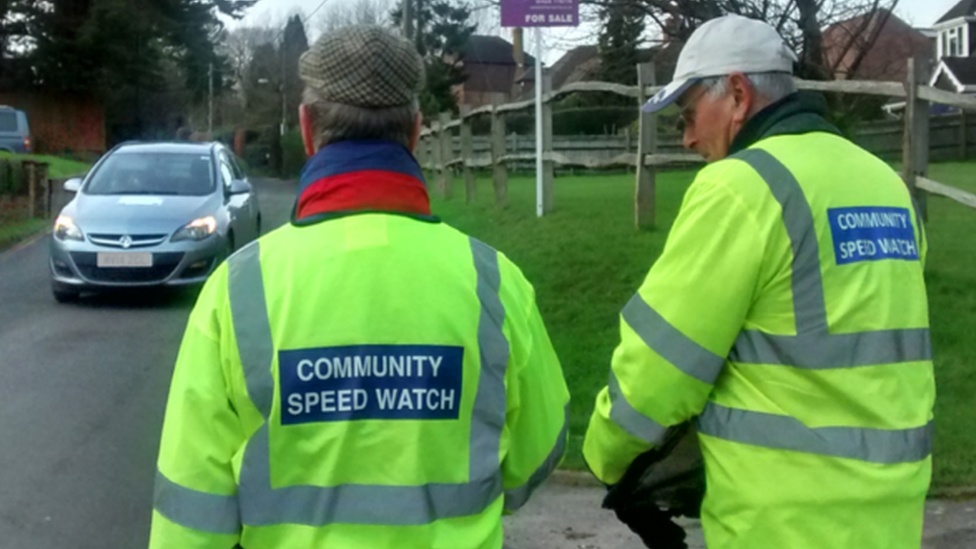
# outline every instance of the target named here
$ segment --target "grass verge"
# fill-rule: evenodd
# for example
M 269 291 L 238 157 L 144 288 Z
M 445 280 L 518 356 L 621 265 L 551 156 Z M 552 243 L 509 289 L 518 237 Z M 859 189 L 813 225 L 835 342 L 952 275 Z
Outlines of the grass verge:
M 501 250 L 521 267 L 536 289 L 540 308 L 562 363 L 572 396 L 570 445 L 564 467 L 577 470 L 583 467 L 580 451 L 583 436 L 597 391 L 605 385 L 610 356 L 618 340 L 618 312 L 632 295 L 661 250 L 693 172 L 667 172 L 659 175 L 657 187 L 658 230 L 641 232 L 634 230 L 633 174 L 557 178 L 554 214 L 538 220 L 535 215 L 535 178 L 513 177 L 510 181 L 510 207 L 503 209 L 494 207 L 490 178 L 479 178 L 477 201 L 471 205 L 464 204 L 462 180 L 455 181 L 457 197 L 451 200 L 434 199 L 433 210 L 447 222 Z M 937 488 L 976 486 L 976 428 L 970 404 L 976 392 L 976 337 L 976 233 L 976 211 L 946 199 L 930 197 L 928 230 L 930 241 L 928 272 L 935 363 L 938 386 L 934 484 Z M 976 189 L 967 177 L 976 167 L 972 164 L 932 165 L 931 178 L 969 190 Z
M 46 219 L 31 219 L 12 222 L 5 222 L 0 219 L 0 251 L 3 251 L 17 244 L 50 228 L 53 222 Z
M 49 168 L 48 177 L 57 179 L 81 175 L 87 173 L 91 166 L 83 162 L 63 158 L 49 155 L 36 155 L 14 154 L 6 152 L 0 152 L 0 159 L 13 160 L 17 161 L 22 160 L 32 160 L 49 164 Z

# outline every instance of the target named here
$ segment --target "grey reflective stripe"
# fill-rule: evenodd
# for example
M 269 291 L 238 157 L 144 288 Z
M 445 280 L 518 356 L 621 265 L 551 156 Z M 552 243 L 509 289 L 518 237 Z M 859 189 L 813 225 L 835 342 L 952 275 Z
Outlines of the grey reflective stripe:
M 469 474 L 472 481 L 482 481 L 499 474 L 499 456 L 501 437 L 505 424 L 507 408 L 505 379 L 509 355 L 509 344 L 503 332 L 505 310 L 500 298 L 501 278 L 496 250 L 471 237 L 470 244 L 477 276 L 477 297 L 480 303 L 480 314 L 478 330 L 478 342 L 480 353 L 480 374 L 471 422 L 469 461 Z M 486 507 L 490 500 L 484 502 Z
M 243 523 L 248 526 L 269 526 L 281 524 L 298 524 L 317 527 L 338 523 L 354 524 L 398 525 L 403 526 L 428 524 L 436 520 L 474 515 L 481 512 L 502 494 L 502 482 L 500 474 L 466 483 L 405 486 L 347 484 L 330 487 L 311 486 L 307 485 L 270 488 L 268 427 L 264 425 L 249 441 L 239 490 Z
M 501 281 L 496 251 L 472 238 L 470 242 L 477 278 L 477 294 L 481 307 L 478 337 L 481 365 L 470 431 L 468 482 L 455 484 L 430 484 L 418 486 L 358 485 L 349 484 L 327 487 L 306 485 L 272 488 L 271 483 L 268 425 L 264 425 L 249 439 L 242 465 L 239 492 L 242 522 L 249 526 L 292 524 L 319 526 L 336 523 L 406 525 L 427 524 L 436 520 L 473 515 L 482 512 L 503 494 L 499 457 L 499 448 L 506 415 L 506 394 L 505 379 L 509 355 L 509 344 L 503 333 L 505 313 L 499 294 Z M 248 247 L 231 257 L 229 289 L 233 317 L 250 396 L 261 409 L 270 412 L 274 399 L 275 383 L 269 366 L 274 347 L 270 330 L 259 254 L 256 249 L 248 254 Z
M 792 288 L 797 334 L 816 333 L 827 333 L 827 318 L 819 256 L 819 245 L 812 212 L 801 187 L 791 172 L 769 153 L 761 149 L 746 149 L 735 156 L 748 163 L 765 181 L 782 208 L 783 221 L 790 239 L 793 253 L 792 270 Z
M 923 460 L 931 454 L 933 427 L 932 422 L 920 427 L 901 430 L 889 430 L 849 427 L 827 427 L 811 428 L 792 417 L 750 411 L 726 407 L 710 402 L 696 422 L 700 433 L 740 443 L 781 450 L 787 450 L 852 459 L 881 464 L 911 463 Z
M 817 237 L 812 212 L 801 187 L 790 171 L 767 151 L 753 148 L 745 150 L 732 156 L 748 163 L 765 181 L 782 208 L 783 221 L 790 239 L 793 253 L 792 270 L 792 287 L 796 335 L 777 335 L 751 330 L 741 332 L 729 354 L 729 360 L 736 363 L 783 365 L 806 369 L 833 369 L 927 360 L 931 359 L 930 335 L 928 328 L 836 334 L 829 334 Z
M 906 329 L 831 335 L 825 338 L 782 336 L 755 331 L 743 331 L 739 336 L 730 354 L 730 360 L 737 363 L 787 365 L 810 370 L 843 368 L 931 360 L 932 356 L 929 329 Z
M 271 375 L 271 368 L 273 357 L 273 344 L 266 303 L 260 263 L 260 241 L 253 241 L 228 259 L 228 289 L 236 339 L 244 371 L 248 393 L 250 398 L 265 419 L 269 419 L 274 395 L 274 381 Z
M 629 326 L 636 332 L 646 345 L 682 372 L 709 385 L 713 384 L 721 372 L 725 362 L 724 358 L 717 355 L 695 342 L 673 326 L 643 300 L 640 294 L 636 294 L 623 309 L 621 314 Z
M 559 433 L 555 444 L 550 454 L 531 476 L 525 484 L 519 487 L 505 491 L 504 510 L 512 512 L 517 511 L 527 502 L 534 490 L 544 482 L 558 465 L 564 455 L 567 441 L 569 418 L 569 404 L 565 408 L 563 425 Z
M 663 442 L 667 428 L 649 417 L 634 409 L 621 392 L 617 378 L 611 367 L 608 384 L 608 389 L 611 402 L 610 419 L 630 435 L 647 443 L 655 445 Z
M 210 494 L 186 488 L 169 480 L 165 475 L 157 471 L 154 490 L 154 509 L 172 522 L 197 530 L 217 534 L 226 534 L 231 535 L 239 533 L 241 525 L 239 515 L 237 496 L 229 496 Z

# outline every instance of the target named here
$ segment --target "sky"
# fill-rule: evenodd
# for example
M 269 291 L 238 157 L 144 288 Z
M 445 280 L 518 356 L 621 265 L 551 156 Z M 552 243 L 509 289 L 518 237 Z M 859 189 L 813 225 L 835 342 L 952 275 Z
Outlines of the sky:
M 312 41 L 318 35 L 323 19 L 328 13 L 343 4 L 351 3 L 351 0 L 259 0 L 257 4 L 249 10 L 245 18 L 239 21 L 227 22 L 230 28 L 241 26 L 265 26 L 275 24 L 283 26 L 289 16 L 300 12 L 307 20 L 308 32 Z M 566 51 L 578 45 L 593 43 L 593 28 L 584 26 L 578 29 L 566 28 L 543 29 L 543 47 L 545 51 L 543 58 L 546 64 L 551 65 Z M 900 0 L 895 13 L 907 22 L 917 27 L 929 27 L 960 0 Z M 483 27 L 490 28 L 489 33 L 502 36 L 510 40 L 511 36 L 510 30 L 500 28 L 500 14 L 497 7 L 489 7 L 478 10 L 477 15 Z M 526 48 L 531 54 L 535 54 L 534 34 L 526 31 Z M 483 4 L 483 0 L 473 0 L 469 3 L 477 6 Z M 396 0 L 386 0 L 391 3 Z

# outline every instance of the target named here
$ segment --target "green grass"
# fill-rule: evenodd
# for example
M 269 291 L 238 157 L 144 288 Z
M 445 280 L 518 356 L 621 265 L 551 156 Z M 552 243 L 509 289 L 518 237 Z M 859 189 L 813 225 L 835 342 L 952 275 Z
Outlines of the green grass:
M 976 164 L 972 163 L 952 162 L 954 163 L 946 163 L 934 164 L 929 167 L 929 178 L 942 183 L 953 186 L 971 193 L 976 194 Z
M 17 161 L 29 159 L 49 164 L 48 178 L 59 179 L 84 175 L 92 167 L 86 163 L 50 155 L 33 155 L 13 154 L 5 152 L 0 152 L 0 160 L 10 160 Z M 51 227 L 51 221 L 44 219 L 0 219 L 0 251 L 8 248 L 21 241 L 45 230 Z M 4 189 L 0 187 L 0 193 Z
M 83 175 L 90 169 L 91 165 L 82 162 L 49 155 L 35 155 L 13 154 L 5 152 L 0 152 L 0 159 L 13 160 L 32 160 L 49 164 L 49 168 L 48 177 L 57 179 Z
M 45 219 L 30 219 L 10 223 L 0 222 L 0 251 L 7 249 L 24 240 L 42 232 L 49 228 L 54 223 Z
M 581 177 L 560 177 L 557 182 L 556 212 L 541 219 L 535 217 L 534 179 L 520 177 L 509 180 L 511 207 L 501 211 L 491 205 L 493 198 L 490 180 L 479 180 L 478 203 L 471 207 L 465 206 L 463 196 L 450 201 L 434 201 L 434 211 L 454 226 L 485 241 L 503 252 L 519 266 L 535 287 L 540 309 L 560 358 L 572 394 L 570 446 L 564 466 L 577 469 L 583 467 L 580 451 L 582 439 L 597 391 L 606 384 L 609 359 L 617 342 L 619 311 L 636 290 L 663 247 L 667 231 L 635 231 L 633 218 L 633 175 L 610 175 Z M 692 173 L 673 172 L 659 176 L 657 197 L 660 227 L 668 228 L 672 222 L 684 191 L 693 177 Z M 456 183 L 457 193 L 464 193 L 460 178 Z
M 693 172 L 669 172 L 659 175 L 657 186 L 658 231 L 635 231 L 633 209 L 634 175 L 615 175 L 557 178 L 554 213 L 544 218 L 535 218 L 534 178 L 515 177 L 510 180 L 510 208 L 495 209 L 490 179 L 479 177 L 478 200 L 474 205 L 464 205 L 462 179 L 455 181 L 456 197 L 449 201 L 434 199 L 434 212 L 454 226 L 498 248 L 519 265 L 536 288 L 539 305 L 562 364 L 572 394 L 570 447 L 564 467 L 582 469 L 581 443 L 597 391 L 605 385 L 610 356 L 618 340 L 618 313 L 643 279 L 660 252 Z M 976 431 L 971 403 L 976 393 L 976 266 L 976 211 L 938 197 L 929 200 L 929 291 L 938 388 L 934 485 L 938 487 L 976 486 Z M 932 165 L 931 177 L 941 182 L 976 192 L 976 164 Z
M 929 196 L 929 220 L 927 226 L 930 243 L 927 274 L 937 382 L 936 429 L 934 464 L 935 485 L 941 487 L 976 486 L 976 414 L 972 406 L 976 392 L 976 210 L 941 197 Z M 929 174 L 933 180 L 976 193 L 976 164 L 947 163 L 930 166 Z

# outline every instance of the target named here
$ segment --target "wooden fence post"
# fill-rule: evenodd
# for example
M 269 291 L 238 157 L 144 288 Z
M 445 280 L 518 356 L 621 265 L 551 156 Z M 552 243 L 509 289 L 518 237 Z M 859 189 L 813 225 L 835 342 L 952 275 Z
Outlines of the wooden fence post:
M 916 201 L 923 220 L 927 220 L 927 196 L 925 191 L 917 187 L 915 178 L 927 175 L 929 152 L 929 141 L 930 103 L 919 98 L 918 90 L 920 85 L 927 85 L 931 73 L 931 69 L 928 59 L 922 56 L 909 59 L 906 81 L 906 93 L 907 91 L 903 146 L 903 177 Z
M 477 180 L 473 169 L 469 164 L 474 160 L 472 127 L 470 113 L 471 109 L 470 105 L 465 104 L 461 106 L 460 117 L 461 115 L 461 128 L 460 132 L 461 146 L 461 155 L 463 162 L 463 170 L 465 185 L 465 198 L 467 204 L 472 204 L 476 202 L 477 186 Z
M 50 182 L 48 178 L 49 164 L 45 163 L 39 163 L 36 169 L 35 176 L 39 197 L 38 195 L 37 207 L 41 214 L 37 217 L 47 218 L 51 216 L 51 201 Z
M 508 205 L 508 172 L 506 163 L 501 160 L 506 155 L 506 126 L 504 114 L 497 112 L 497 108 L 504 102 L 504 95 L 495 93 L 492 97 L 491 130 L 491 151 L 493 171 L 493 184 L 495 195 L 495 202 L 497 206 L 504 207 Z
M 432 161 L 431 168 L 434 173 L 434 178 L 432 189 L 437 196 L 442 197 L 443 169 L 444 160 L 442 147 L 440 146 L 441 140 L 441 125 L 439 121 L 432 121 L 430 139 L 431 143 Z
M 509 147 L 509 152 L 514 155 L 518 155 L 520 151 L 519 142 L 519 136 L 514 130 L 511 134 L 511 147 Z M 515 172 L 518 173 L 520 172 L 520 161 L 515 160 L 510 163 L 510 165 Z
M 638 142 L 635 197 L 635 220 L 637 229 L 649 229 L 654 227 L 656 222 L 655 215 L 656 167 L 645 165 L 645 155 L 657 153 L 657 119 L 655 114 L 641 112 L 639 127 L 639 137 Z M 653 63 L 644 63 L 637 66 L 639 91 L 638 102 L 640 107 L 648 100 L 646 86 L 656 86 L 655 67 Z
M 418 139 L 414 153 L 416 159 L 422 170 L 427 169 L 427 137 L 422 135 Z
M 26 175 L 28 190 L 28 217 L 31 219 L 35 218 L 37 214 L 36 171 L 36 165 L 34 161 L 26 160 L 22 162 L 22 165 Z
M 542 109 L 543 122 L 542 127 L 543 149 L 543 201 L 543 215 L 551 213 L 554 209 L 554 173 L 555 163 L 552 158 L 554 137 L 553 132 L 553 102 L 544 98 Z M 544 67 L 543 72 L 542 90 L 543 94 L 549 94 L 552 90 L 552 72 Z
M 441 173 L 441 196 L 445 199 L 451 199 L 453 195 L 454 180 L 453 167 L 448 165 L 453 159 L 453 136 L 451 131 L 447 126 L 451 121 L 449 112 L 441 112 L 439 118 L 441 132 L 440 134 L 441 162 L 443 169 Z
M 968 139 L 967 132 L 968 134 L 967 123 L 967 114 L 964 109 L 960 109 L 960 160 L 963 161 L 967 160 Z

